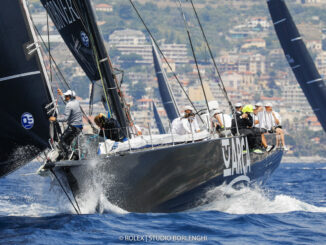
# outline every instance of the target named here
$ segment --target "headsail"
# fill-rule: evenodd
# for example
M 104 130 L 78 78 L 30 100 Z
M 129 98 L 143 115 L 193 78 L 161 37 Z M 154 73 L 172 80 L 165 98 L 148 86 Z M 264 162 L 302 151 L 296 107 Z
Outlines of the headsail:
M 157 78 L 159 87 L 159 89 L 163 104 L 170 122 L 172 122 L 175 118 L 179 117 L 179 112 L 173 95 L 170 86 L 169 86 L 167 77 L 162 65 L 157 49 L 153 41 L 152 42 L 152 49 L 154 65 Z
M 83 69 L 90 80 L 95 81 L 100 79 L 100 75 L 98 71 L 96 60 L 93 51 L 93 45 L 89 38 L 89 32 L 86 28 L 85 22 L 83 24 L 82 17 L 76 8 L 75 3 L 80 1 L 50 0 L 41 0 L 41 2 L 51 18 L 60 34 L 64 40 L 70 50 L 80 65 Z
M 325 82 L 321 77 L 304 43 L 288 10 L 284 0 L 269 0 L 267 2 L 274 26 L 276 32 L 282 47 L 287 60 L 292 70 L 306 97 L 324 130 L 326 131 L 326 89 Z
M 163 124 L 161 120 L 160 115 L 159 116 L 154 100 L 153 102 L 153 109 L 155 121 L 160 134 L 165 134 L 166 132 L 163 126 Z
M 25 1 L 17 0 L 2 0 L 3 7 L 0 10 L 0 52 L 1 56 L 0 63 L 0 113 L 1 117 L 0 124 L 1 131 L 0 136 L 0 177 L 6 175 L 34 158 L 49 145 L 48 141 L 50 137 L 49 132 L 49 119 L 44 107 L 54 101 L 47 77 L 34 31 L 26 5 Z
M 97 83 L 102 85 L 104 91 L 102 100 L 107 101 L 109 106 L 124 131 L 126 128 L 126 118 L 123 106 L 120 100 L 119 92 L 117 86 L 112 69 L 111 63 L 104 45 L 96 23 L 95 15 L 93 9 L 89 0 L 41 0 L 42 3 L 68 47 L 91 81 L 98 81 Z

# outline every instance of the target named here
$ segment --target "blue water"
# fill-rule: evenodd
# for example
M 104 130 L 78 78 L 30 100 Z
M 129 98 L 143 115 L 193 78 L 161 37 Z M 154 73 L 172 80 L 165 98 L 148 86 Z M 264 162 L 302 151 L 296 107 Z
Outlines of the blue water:
M 177 244 L 326 244 L 326 164 L 282 164 L 264 187 L 246 188 L 237 191 L 223 187 L 212 189 L 207 193 L 207 197 L 214 200 L 212 203 L 187 212 L 170 214 L 142 214 L 130 213 L 113 206 L 102 198 L 103 213 L 95 213 L 95 196 L 100 193 L 93 192 L 81 205 L 83 215 L 76 215 L 57 185 L 51 183 L 50 177 L 44 178 L 37 175 L 29 175 L 39 167 L 39 163 L 32 163 L 0 181 L 0 244 L 133 244 L 160 244 L 164 243 Z

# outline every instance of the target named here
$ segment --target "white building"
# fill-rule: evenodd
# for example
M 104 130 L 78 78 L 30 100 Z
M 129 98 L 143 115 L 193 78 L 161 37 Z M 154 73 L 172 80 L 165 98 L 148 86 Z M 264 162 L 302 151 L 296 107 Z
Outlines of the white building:
M 123 30 L 118 30 L 113 32 L 109 37 L 109 47 L 118 49 L 123 55 L 127 55 L 133 53 L 142 56 L 143 60 L 137 62 L 143 63 L 152 64 L 153 60 L 152 59 L 152 47 L 143 32 L 136 30 L 128 29 Z M 188 63 L 189 59 L 188 60 L 187 47 L 185 44 L 162 44 L 160 47 L 165 56 L 170 60 L 176 63 Z
M 247 25 L 250 28 L 255 28 L 260 26 L 261 27 L 264 29 L 266 29 L 270 27 L 270 23 L 268 19 L 265 17 L 253 17 L 248 20 Z
M 95 10 L 101 12 L 111 12 L 113 11 L 113 7 L 111 5 L 102 3 L 103 4 L 99 4 L 95 5 Z

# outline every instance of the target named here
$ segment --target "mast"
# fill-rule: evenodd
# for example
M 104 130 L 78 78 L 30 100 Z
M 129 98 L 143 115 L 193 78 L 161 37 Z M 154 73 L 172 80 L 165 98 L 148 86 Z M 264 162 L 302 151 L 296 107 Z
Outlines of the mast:
M 153 100 L 152 106 L 153 104 L 153 109 L 155 121 L 160 134 L 165 134 L 166 132 L 163 126 L 163 124 L 161 120 L 160 116 L 157 110 L 157 108 L 154 101 Z
M 163 104 L 164 107 L 168 117 L 171 123 L 175 118 L 180 117 L 175 100 L 168 82 L 167 76 L 165 71 L 162 66 L 162 63 L 155 44 L 151 38 L 152 44 L 152 49 L 153 57 L 155 72 L 157 77 L 159 88 L 159 90 Z
M 93 37 L 94 47 L 98 56 L 97 61 L 104 80 L 104 86 L 105 94 L 107 94 L 114 113 L 125 135 L 126 135 L 127 126 L 126 119 L 123 106 L 120 99 L 120 95 L 117 93 L 121 91 L 120 90 L 117 83 L 116 84 L 115 76 L 113 72 L 112 65 L 103 42 L 102 36 L 101 36 L 97 25 L 95 16 L 90 0 L 82 0 L 86 6 L 83 10 L 86 14 L 89 29 L 90 33 Z
M 103 41 L 96 23 L 96 19 L 90 0 L 41 0 L 41 2 L 47 11 L 60 34 L 70 50 L 88 77 L 92 82 L 94 87 L 102 87 L 103 92 L 95 94 L 102 98 L 100 98 L 108 110 L 116 117 L 125 133 L 127 124 L 126 123 L 126 116 L 124 112 L 123 104 L 119 95 L 120 91 L 119 87 L 114 75 L 111 63 L 104 45 Z
M 277 35 L 284 52 L 286 58 L 296 78 L 306 97 L 323 128 L 326 132 L 326 89 L 325 82 L 321 77 L 307 49 L 284 1 L 282 0 L 269 0 L 267 2 L 274 26 Z

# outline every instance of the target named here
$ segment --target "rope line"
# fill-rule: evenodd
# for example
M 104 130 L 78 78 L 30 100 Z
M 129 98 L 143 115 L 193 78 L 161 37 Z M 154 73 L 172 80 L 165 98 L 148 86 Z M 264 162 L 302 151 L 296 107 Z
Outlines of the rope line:
M 54 176 L 64 192 L 67 197 L 69 201 L 73 207 L 75 211 L 79 216 L 80 214 L 80 213 L 75 206 L 67 192 L 63 186 L 61 182 L 55 173 L 52 168 L 50 170 L 51 172 Z
M 139 19 L 140 19 L 146 30 L 152 39 L 158 49 L 164 60 L 168 66 L 174 77 L 180 86 L 183 92 L 186 96 L 191 105 L 194 109 L 196 112 L 196 114 L 198 114 L 198 110 L 196 108 L 194 104 L 191 100 L 185 89 L 181 83 L 181 82 L 172 68 L 166 57 L 160 48 L 156 40 L 152 34 L 144 20 L 141 16 L 137 8 L 133 2 L 132 0 L 129 0 Z M 203 120 L 199 114 L 199 116 L 200 118 L 203 123 Z

